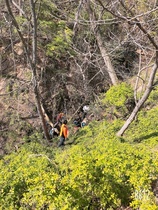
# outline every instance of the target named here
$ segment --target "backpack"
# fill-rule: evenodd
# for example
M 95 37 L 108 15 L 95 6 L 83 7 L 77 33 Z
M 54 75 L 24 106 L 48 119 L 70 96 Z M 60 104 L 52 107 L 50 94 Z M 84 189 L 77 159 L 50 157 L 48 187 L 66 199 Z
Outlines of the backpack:
M 74 118 L 73 124 L 78 127 L 81 127 L 81 119 L 80 118 L 76 118 L 75 120 Z

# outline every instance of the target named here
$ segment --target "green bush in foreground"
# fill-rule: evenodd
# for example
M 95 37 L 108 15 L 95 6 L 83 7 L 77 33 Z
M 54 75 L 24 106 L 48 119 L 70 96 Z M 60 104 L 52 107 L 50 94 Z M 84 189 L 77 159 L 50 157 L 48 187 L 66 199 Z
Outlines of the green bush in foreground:
M 94 122 L 95 128 L 93 129 L 93 124 L 82 129 L 79 136 L 79 141 L 77 145 L 67 146 L 63 149 L 56 149 L 52 148 L 52 150 L 35 143 L 30 144 L 29 149 L 25 146 L 18 152 L 4 157 L 0 162 L 0 201 L 1 209 L 19 209 L 23 210 L 27 209 L 35 209 L 39 210 L 46 209 L 54 210 L 63 209 L 67 210 L 72 209 L 76 210 L 81 209 L 114 209 L 121 206 L 127 206 L 131 205 L 133 209 L 139 209 L 144 210 L 149 209 L 156 210 L 157 208 L 151 188 L 151 182 L 157 178 L 158 170 L 158 155 L 156 151 L 148 148 L 145 144 L 137 144 L 121 143 L 114 135 L 114 131 L 117 130 L 120 122 L 116 121 L 111 125 L 105 122 L 98 123 Z
M 76 135 L 71 137 L 72 144 L 67 144 L 64 149 L 44 146 L 44 142 L 40 134 L 36 133 L 25 139 L 27 143 L 18 151 L 4 157 L 0 161 L 0 209 L 5 210 L 47 210 L 89 210 L 109 210 L 130 206 L 134 209 L 147 210 L 158 210 L 152 190 L 152 183 L 158 179 L 158 140 L 157 136 L 158 120 L 158 108 L 155 107 L 147 112 L 142 110 L 138 115 L 137 120 L 132 123 L 126 133 L 125 138 L 117 138 L 116 133 L 124 123 L 123 120 L 114 120 L 111 124 L 106 121 L 99 122 L 93 121 L 87 126 L 81 129 Z M 116 99 L 107 92 L 106 99 L 106 103 L 111 103 L 123 113 L 127 111 L 123 104 L 131 97 L 131 92 L 125 84 L 122 84 L 122 92 L 120 89 Z M 116 89 L 112 87 L 111 93 L 115 93 Z

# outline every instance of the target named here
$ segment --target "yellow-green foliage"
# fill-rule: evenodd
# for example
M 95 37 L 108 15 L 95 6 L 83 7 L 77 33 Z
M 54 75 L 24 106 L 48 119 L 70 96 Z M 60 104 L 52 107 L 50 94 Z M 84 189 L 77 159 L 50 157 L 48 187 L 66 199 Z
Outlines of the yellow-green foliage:
M 47 45 L 47 54 L 50 55 L 54 55 L 59 56 L 63 54 L 63 53 L 65 54 L 70 47 L 72 34 L 72 31 L 67 27 L 66 26 L 64 22 L 59 22 L 58 25 L 56 34 L 53 39 L 52 42 Z
M 131 86 L 124 82 L 116 86 L 112 86 L 106 93 L 104 99 L 103 98 L 102 102 L 107 108 L 107 112 L 111 112 L 109 113 L 119 115 L 123 116 L 127 114 L 128 112 L 128 108 L 127 110 L 126 103 L 127 103 L 132 100 L 133 100 L 133 91 Z
M 60 21 L 54 20 L 54 17 L 58 11 L 55 5 L 49 0 L 45 0 L 41 2 L 41 8 L 42 8 L 39 14 L 39 23 L 40 33 L 45 37 L 47 37 L 47 42 L 44 46 L 46 50 L 47 55 L 52 56 L 58 57 L 63 56 L 67 53 L 67 50 L 70 50 L 71 38 L 73 33 L 72 30 L 67 27 L 66 22 L 67 21 L 58 20 Z
M 0 162 L 1 171 L 0 182 L 1 187 L 3 185 L 0 191 L 0 201 L 1 209 L 41 209 L 44 204 L 48 202 L 49 196 L 53 197 L 55 189 L 58 184 L 54 184 L 59 181 L 58 180 L 59 175 L 55 173 L 53 169 L 53 165 L 47 157 L 48 156 L 37 154 L 32 154 L 29 152 L 27 153 L 24 149 L 17 154 L 13 154 L 5 158 L 3 162 Z M 6 162 L 8 167 L 5 167 Z
M 133 97 L 133 91 L 131 87 L 131 86 L 126 83 L 125 84 L 124 82 L 116 86 L 113 86 L 106 92 L 105 96 L 105 100 L 104 98 L 103 102 L 108 104 L 109 106 L 111 105 L 115 105 L 113 106 L 119 107 L 124 106 L 125 103 L 128 99 Z
M 134 122 L 131 126 L 129 130 L 128 129 L 126 135 L 129 141 L 139 142 L 143 142 L 145 141 L 149 143 L 152 143 L 153 140 L 153 144 L 158 143 L 158 107 L 156 107 L 152 109 L 147 111 L 142 111 L 138 114 L 137 121 Z
M 19 209 L 23 210 L 28 209 L 35 209 L 39 210 L 44 209 L 63 209 L 67 210 L 72 209 L 114 209 L 122 205 L 127 206 L 131 205 L 134 210 L 140 207 L 145 210 L 150 208 L 156 210 L 153 194 L 151 190 L 151 181 L 156 179 L 158 172 L 158 153 L 146 144 L 140 144 L 122 143 L 115 137 L 115 133 L 120 127 L 123 122 L 115 120 L 113 124 L 106 122 L 94 122 L 82 129 L 78 133 L 78 137 L 71 146 L 67 146 L 63 149 L 48 148 L 34 142 L 26 145 L 18 152 L 4 157 L 0 162 L 0 201 L 1 209 Z
M 139 114 L 137 120 L 131 125 L 124 138 L 125 139 L 114 136 L 124 123 L 122 120 L 116 120 L 111 123 L 105 120 L 100 122 L 94 121 L 87 126 L 79 130 L 76 136 L 71 136 L 70 140 L 72 144 L 67 145 L 63 148 L 48 147 L 37 143 L 41 137 L 37 134 L 30 137 L 31 143 L 25 145 L 15 153 L 7 155 L 0 160 L 0 209 L 6 210 L 11 209 L 29 210 L 55 209 L 75 210 L 86 209 L 104 209 L 109 210 L 116 209 L 122 206 L 130 206 L 134 209 L 147 210 L 158 210 L 152 190 L 152 185 L 153 181 L 157 180 L 158 174 L 158 140 L 157 136 L 158 122 L 158 108 L 156 107 L 147 112 L 142 110 Z M 114 88 L 111 93 L 115 93 L 118 98 L 125 102 L 124 92 L 131 96 L 125 84 L 120 84 L 122 85 L 120 90 L 124 90 L 122 94 L 116 94 L 118 90 Z M 123 105 L 123 103 L 118 103 L 113 97 L 115 104 Z M 111 99 L 109 92 L 107 96 Z
M 62 56 L 66 53 L 69 48 L 70 50 L 71 39 L 72 35 L 72 31 L 67 27 L 65 22 L 63 21 L 55 22 L 51 21 L 41 20 L 40 22 L 40 26 L 45 34 L 46 36 L 48 32 L 48 30 L 51 38 L 51 41 L 45 46 L 47 51 L 47 55 L 52 56 Z
M 147 101 L 147 103 L 152 104 L 152 106 L 155 105 L 157 105 L 158 97 L 158 87 L 157 85 L 151 93 Z
M 51 15 L 53 12 L 57 12 L 57 8 L 55 4 L 50 0 L 43 0 L 41 3 L 41 9 L 39 14 L 39 18 L 40 20 L 45 19 L 50 20 L 51 16 Z

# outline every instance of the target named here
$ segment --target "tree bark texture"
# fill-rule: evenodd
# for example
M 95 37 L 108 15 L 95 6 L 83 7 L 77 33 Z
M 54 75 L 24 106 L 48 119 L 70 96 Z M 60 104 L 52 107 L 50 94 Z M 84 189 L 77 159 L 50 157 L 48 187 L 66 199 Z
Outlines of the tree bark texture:
M 110 58 L 104 45 L 103 39 L 102 39 L 98 26 L 97 28 L 96 20 L 97 20 L 95 12 L 92 9 L 90 3 L 90 1 L 88 0 L 87 3 L 87 9 L 90 16 L 90 22 L 91 28 L 94 34 L 97 41 L 98 46 L 103 59 L 105 64 L 107 68 L 107 72 L 108 72 L 110 78 L 113 85 L 117 85 L 118 83 L 118 79 L 116 73 L 112 64 Z
M 37 82 L 36 66 L 36 62 L 37 44 L 37 26 L 35 10 L 35 2 L 34 4 L 33 0 L 30 0 L 30 3 L 32 11 L 32 16 L 33 22 L 32 20 L 33 28 L 33 32 L 32 49 L 33 51 L 32 58 L 31 60 L 28 49 L 22 34 L 20 30 L 19 26 L 12 12 L 10 5 L 9 0 L 5 0 L 8 12 L 11 18 L 12 22 L 15 27 L 22 42 L 26 53 L 31 70 L 33 75 L 34 83 L 34 92 L 36 103 L 37 108 L 39 116 L 41 120 L 42 126 L 44 133 L 46 139 L 48 140 L 50 139 L 46 124 L 46 120 L 45 120 L 43 112 L 41 107 L 40 96 L 38 87 Z
M 154 65 L 151 73 L 150 76 L 148 83 L 148 84 L 144 93 L 142 97 L 138 102 L 135 107 L 128 119 L 126 121 L 122 128 L 118 131 L 117 136 L 122 136 L 131 123 L 132 123 L 136 116 L 139 111 L 145 102 L 148 98 L 150 94 L 150 93 L 152 90 L 153 85 L 156 72 L 158 67 L 158 63 L 156 62 Z M 157 57 L 158 59 L 158 54 Z
M 152 90 L 154 82 L 155 75 L 157 71 L 158 65 L 158 46 L 155 40 L 154 39 L 147 30 L 141 23 L 138 18 L 133 18 L 133 20 L 128 19 L 126 16 L 121 15 L 121 13 L 116 13 L 116 11 L 114 11 L 110 10 L 107 6 L 107 8 L 103 5 L 102 1 L 98 0 L 97 0 L 104 9 L 109 12 L 114 16 L 121 20 L 126 21 L 129 23 L 133 24 L 132 20 L 133 22 L 134 20 L 137 26 L 143 33 L 148 39 L 153 46 L 155 50 L 155 63 L 151 72 L 150 75 L 146 89 L 143 95 L 136 105 L 134 109 L 129 117 L 126 121 L 121 129 L 117 132 L 117 136 L 122 136 L 129 126 L 133 121 L 135 118 L 137 114 L 148 98 Z M 120 1 L 120 3 L 125 10 L 132 16 L 135 17 L 135 14 L 133 14 L 132 10 L 131 10 L 125 5 L 124 1 Z

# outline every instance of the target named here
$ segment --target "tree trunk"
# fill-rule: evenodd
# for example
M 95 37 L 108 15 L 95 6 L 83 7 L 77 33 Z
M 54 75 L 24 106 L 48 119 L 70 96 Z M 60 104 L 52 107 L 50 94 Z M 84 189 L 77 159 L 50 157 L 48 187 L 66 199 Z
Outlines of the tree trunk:
M 50 139 L 46 124 L 46 120 L 45 119 L 44 114 L 41 107 L 40 96 L 37 84 L 36 63 L 37 43 L 37 27 L 35 9 L 35 2 L 34 4 L 33 0 L 30 0 L 31 9 L 32 13 L 32 17 L 33 21 L 32 20 L 33 28 L 33 32 L 32 49 L 33 51 L 32 58 L 31 60 L 28 49 L 22 34 L 20 30 L 19 26 L 12 12 L 10 5 L 9 0 L 5 0 L 9 15 L 11 16 L 12 22 L 16 29 L 23 44 L 28 60 L 33 76 L 34 82 L 34 92 L 36 103 L 37 108 L 39 116 L 41 120 L 42 126 L 44 133 L 46 139 L 48 140 Z
M 87 9 L 90 16 L 90 20 L 91 28 L 92 29 L 94 34 L 97 41 L 98 46 L 103 59 L 105 64 L 107 68 L 107 72 L 108 72 L 110 78 L 113 85 L 117 85 L 118 83 L 118 79 L 116 73 L 112 64 L 109 56 L 105 47 L 104 48 L 104 43 L 102 38 L 98 27 L 97 28 L 96 20 L 97 20 L 95 12 L 92 9 L 90 3 L 90 1 L 88 0 L 87 3 Z
M 109 6 L 107 7 L 104 6 L 101 0 L 97 0 L 99 3 L 103 8 L 105 10 L 109 12 L 114 16 L 117 17 L 117 18 L 132 24 L 133 26 L 133 20 L 137 26 L 144 34 L 148 39 L 155 49 L 156 51 L 155 59 L 155 63 L 152 70 L 150 74 L 149 80 L 145 91 L 142 97 L 138 102 L 136 105 L 136 106 L 129 117 L 126 121 L 122 128 L 117 132 L 117 136 L 122 136 L 129 126 L 132 123 L 136 116 L 139 111 L 145 102 L 148 98 L 153 87 L 155 75 L 158 67 L 158 46 L 153 36 L 150 35 L 151 32 L 151 30 L 149 34 L 148 32 L 143 26 L 139 20 L 140 19 L 134 18 L 132 19 L 131 17 L 135 17 L 136 16 L 132 11 L 130 8 L 125 5 L 124 1 L 120 1 L 120 3 L 124 10 L 130 14 L 130 19 L 126 16 L 123 16 L 119 11 L 117 12 L 112 9 L 110 10 Z
M 32 16 L 32 24 L 33 28 L 32 26 L 33 31 L 32 46 L 32 62 L 33 64 L 32 69 L 34 77 L 35 84 L 34 88 L 34 92 L 39 115 L 41 119 L 42 124 L 44 133 L 47 140 L 49 140 L 50 139 L 47 128 L 46 123 L 46 122 L 43 111 L 42 110 L 40 99 L 39 91 L 38 89 L 36 68 L 37 52 L 37 22 L 35 8 L 35 4 L 33 0 L 30 0 L 30 5 Z
M 102 38 L 99 32 L 99 31 L 95 33 L 96 38 L 98 45 L 99 48 L 105 64 L 106 64 L 107 70 L 108 73 L 110 78 L 113 85 L 117 85 L 118 83 L 118 79 L 112 64 L 109 56 L 108 55 L 106 50 L 104 46 Z
M 141 108 L 145 102 L 148 98 L 149 95 L 152 90 L 153 85 L 156 72 L 158 67 L 158 63 L 156 62 L 153 67 L 152 71 L 150 75 L 149 81 L 145 91 L 142 97 L 136 105 L 134 109 L 129 117 L 126 121 L 122 128 L 118 131 L 117 136 L 122 136 L 131 123 L 132 123 L 136 116 L 138 112 Z M 158 59 L 158 52 L 157 54 L 157 61 Z

